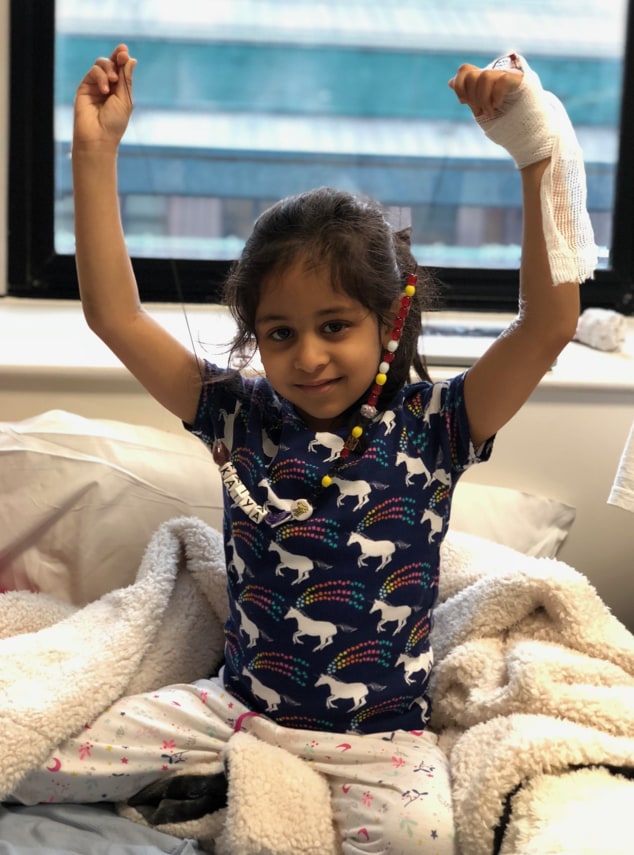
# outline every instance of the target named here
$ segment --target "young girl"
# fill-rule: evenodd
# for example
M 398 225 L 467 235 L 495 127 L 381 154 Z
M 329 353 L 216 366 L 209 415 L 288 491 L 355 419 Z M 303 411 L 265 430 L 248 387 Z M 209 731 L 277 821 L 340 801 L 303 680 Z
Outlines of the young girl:
M 227 281 L 226 299 L 238 324 L 233 355 L 258 348 L 266 377 L 257 379 L 203 362 L 159 326 L 142 308 L 118 215 L 116 152 L 130 115 L 133 65 L 124 44 L 90 69 L 77 91 L 73 151 L 77 267 L 86 321 L 151 393 L 209 446 L 220 467 L 225 489 L 225 536 L 230 607 L 226 631 L 226 660 L 221 677 L 124 700 L 56 752 L 56 770 L 31 773 L 16 795 L 23 801 L 127 799 L 155 780 L 204 760 L 210 771 L 220 770 L 224 745 L 240 727 L 309 761 L 330 785 L 339 852 L 454 853 L 448 764 L 428 728 L 428 682 L 433 659 L 429 638 L 438 585 L 439 548 L 447 528 L 452 492 L 463 471 L 490 456 L 494 435 L 521 407 L 576 329 L 579 305 L 578 285 L 592 270 L 587 214 L 582 210 L 571 233 L 559 229 L 562 211 L 544 204 L 555 175 L 562 127 L 551 116 L 551 102 L 522 60 L 513 55 L 499 68 L 461 67 L 450 85 L 495 140 L 497 130 L 521 167 L 524 213 L 519 316 L 469 371 L 447 382 L 431 383 L 417 349 L 421 313 L 431 286 L 411 255 L 406 232 L 393 233 L 379 206 L 327 187 L 282 200 L 260 217 Z M 583 188 L 582 166 L 574 180 Z

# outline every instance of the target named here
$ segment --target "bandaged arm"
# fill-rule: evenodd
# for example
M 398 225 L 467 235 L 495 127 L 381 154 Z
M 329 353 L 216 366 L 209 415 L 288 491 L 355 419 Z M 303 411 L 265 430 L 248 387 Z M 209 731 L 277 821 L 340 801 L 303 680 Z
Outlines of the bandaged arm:
M 597 251 L 591 222 L 587 209 L 586 177 L 582 153 L 573 128 L 563 105 L 552 93 L 544 90 L 538 77 L 523 57 L 513 53 L 490 64 L 492 68 L 518 68 L 524 73 L 519 87 L 507 95 L 494 117 L 479 117 L 477 121 L 490 139 L 505 148 L 520 170 L 543 159 L 551 158 L 542 178 L 540 197 L 544 235 L 553 285 L 568 282 L 580 283 L 593 276 L 597 261 Z

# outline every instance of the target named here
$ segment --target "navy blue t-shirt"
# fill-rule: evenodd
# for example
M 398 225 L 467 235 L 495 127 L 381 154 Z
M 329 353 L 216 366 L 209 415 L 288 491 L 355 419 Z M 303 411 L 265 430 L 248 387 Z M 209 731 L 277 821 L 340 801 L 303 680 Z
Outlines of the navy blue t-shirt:
M 208 364 L 196 420 L 189 429 L 209 445 L 222 438 L 241 480 L 257 504 L 281 509 L 291 500 L 314 498 L 314 513 L 304 522 L 292 520 L 276 527 L 252 521 L 225 492 L 225 533 L 230 612 L 226 627 L 224 680 L 227 689 L 251 708 L 288 727 L 361 733 L 424 729 L 429 717 L 427 687 L 433 660 L 429 637 L 438 587 L 439 547 L 448 526 L 451 496 L 458 477 L 472 464 L 489 458 L 492 440 L 477 450 L 472 446 L 463 396 L 464 374 L 445 382 L 412 384 L 399 392 L 388 409 L 367 429 L 367 447 L 362 455 L 353 454 L 337 469 L 332 485 L 319 493 L 320 478 L 331 470 L 348 434 L 348 427 L 334 433 L 310 431 L 289 402 L 277 396 L 267 380 L 238 377 L 219 381 L 224 371 Z

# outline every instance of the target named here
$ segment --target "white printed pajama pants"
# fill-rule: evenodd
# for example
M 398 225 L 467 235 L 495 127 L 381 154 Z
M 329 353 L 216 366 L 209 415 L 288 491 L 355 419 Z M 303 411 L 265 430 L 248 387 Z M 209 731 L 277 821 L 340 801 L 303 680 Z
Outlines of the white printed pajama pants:
M 179 685 L 121 699 L 75 736 L 63 743 L 40 769 L 30 772 L 13 795 L 19 803 L 125 801 L 163 776 L 205 770 L 206 775 L 223 772 L 223 748 L 236 730 L 244 730 L 267 743 L 279 746 L 310 763 L 311 767 L 326 777 L 331 790 L 333 812 L 343 855 L 378 853 L 385 855 L 454 855 L 455 850 L 448 763 L 433 734 L 426 732 L 406 732 L 360 735 L 284 728 L 264 717 L 252 713 L 214 679 Z

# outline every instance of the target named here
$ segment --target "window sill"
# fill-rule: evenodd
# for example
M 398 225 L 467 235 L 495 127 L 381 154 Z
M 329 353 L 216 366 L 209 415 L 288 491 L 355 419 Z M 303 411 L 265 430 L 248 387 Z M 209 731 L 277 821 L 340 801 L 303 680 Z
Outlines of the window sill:
M 0 384 L 6 377 L 58 377 L 99 380 L 113 384 L 135 382 L 117 359 L 99 339 L 87 328 L 78 301 L 27 300 L 7 297 L 0 299 Z M 568 345 L 541 384 L 599 390 L 634 390 L 634 318 L 627 318 L 627 340 L 620 351 L 608 353 L 595 350 L 575 342 Z M 433 315 L 434 326 L 457 324 L 482 329 L 483 335 L 428 335 L 424 340 L 424 348 L 434 379 L 443 379 L 471 365 L 495 337 L 498 331 L 512 320 L 512 315 L 490 313 L 440 312 Z M 181 306 L 150 303 L 145 308 L 180 340 L 190 346 L 192 338 L 199 356 L 223 363 L 226 359 L 226 346 L 233 334 L 234 324 L 227 311 L 219 306 L 187 305 L 185 315 Z

